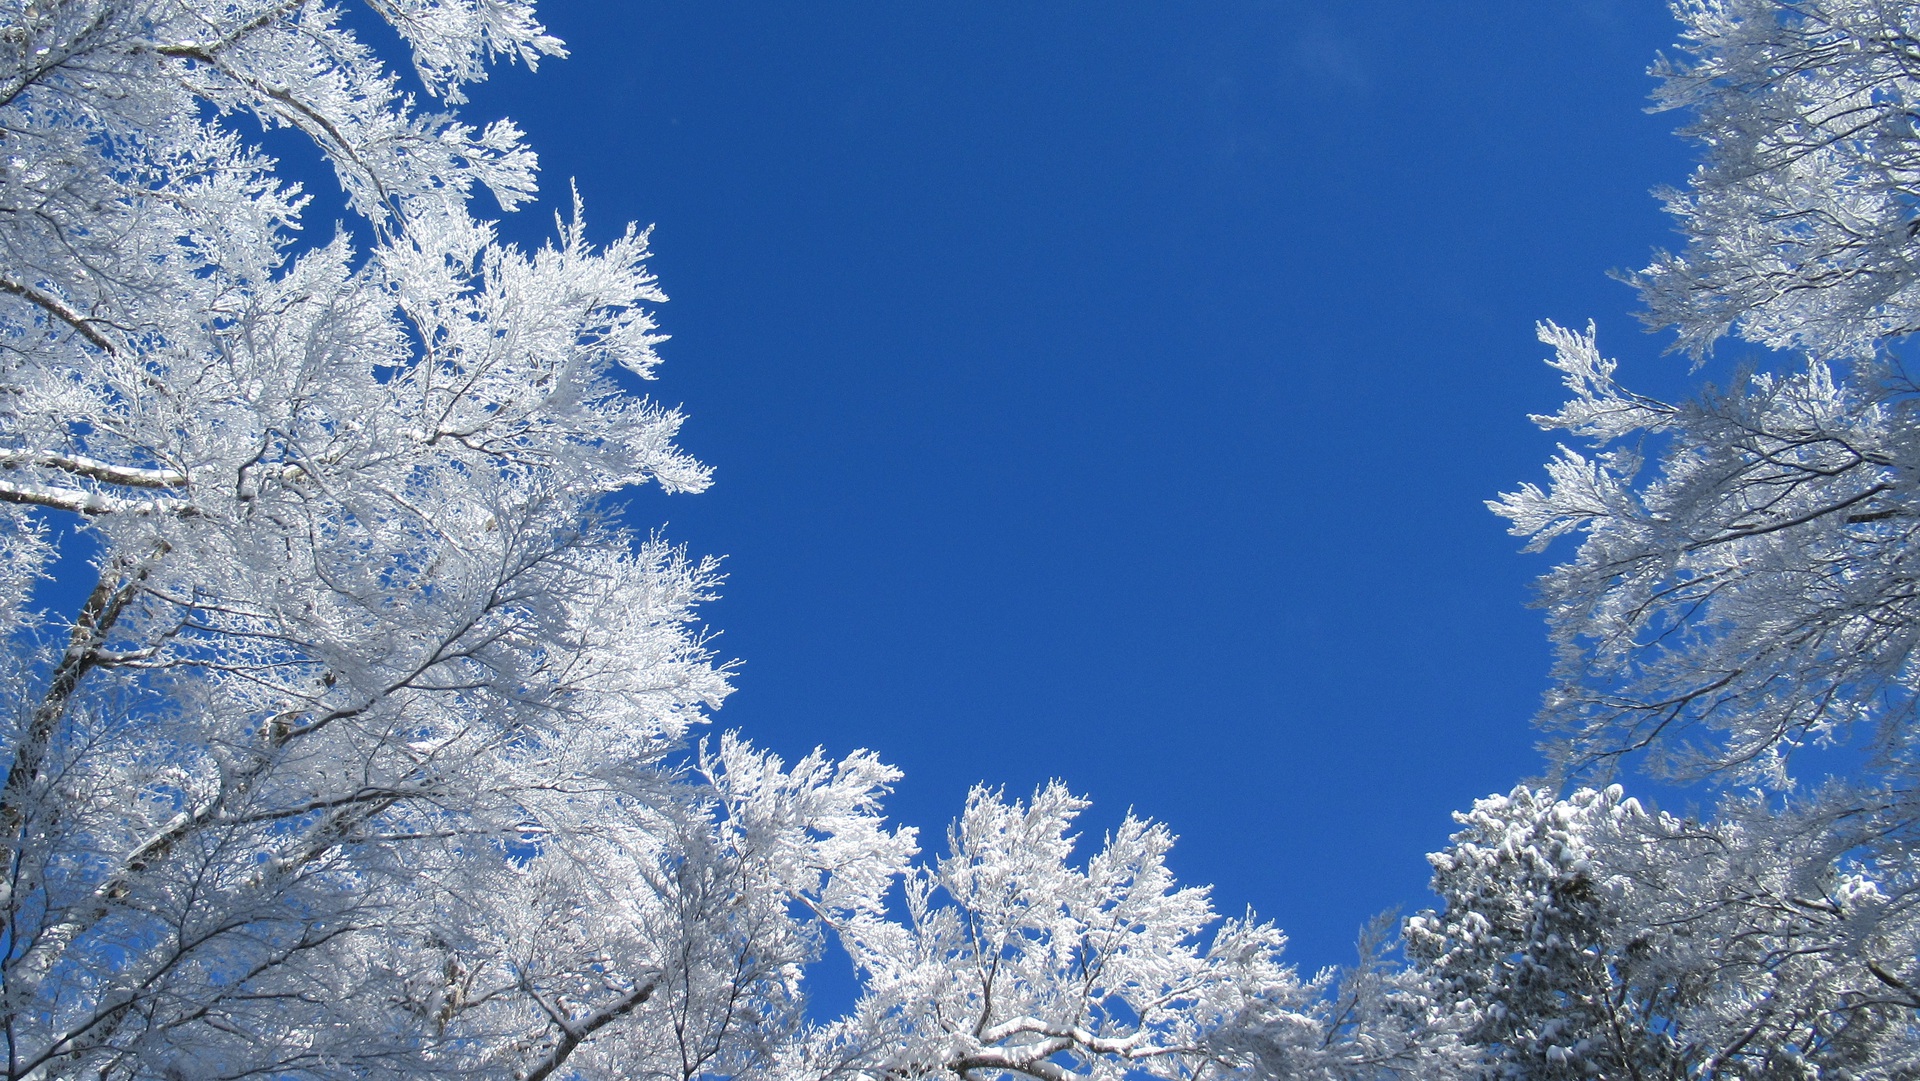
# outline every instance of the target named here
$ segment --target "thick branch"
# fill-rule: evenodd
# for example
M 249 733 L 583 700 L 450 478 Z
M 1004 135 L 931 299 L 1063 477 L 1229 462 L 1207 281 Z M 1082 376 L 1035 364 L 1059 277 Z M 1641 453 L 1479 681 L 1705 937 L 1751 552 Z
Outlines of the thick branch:
M 1906 1004 L 1915 1008 L 1920 1008 L 1920 997 L 1906 981 L 1902 980 L 1872 960 L 1868 960 L 1866 966 L 1871 974 L 1882 983 L 1906 996 Z
M 560 1068 L 582 1042 L 601 1028 L 626 1015 L 650 999 L 657 985 L 654 981 L 641 985 L 617 1001 L 579 1021 L 570 1021 L 547 1007 L 536 995 L 536 1000 L 549 1015 L 561 1032 L 561 1039 L 534 1067 L 519 1076 L 522 1081 L 542 1081 Z
M 104 572 L 74 622 L 68 646 L 55 669 L 50 685 L 16 746 L 13 760 L 0 791 L 0 870 L 7 872 L 6 882 L 0 882 L 0 908 L 11 904 L 12 878 L 19 851 L 20 832 L 25 820 L 24 804 L 39 775 L 55 729 L 63 718 L 82 678 L 97 664 L 98 651 L 149 573 L 153 560 L 165 553 L 164 543 L 152 558 L 144 560 L 123 578 Z
M 7 292 L 27 300 L 71 327 L 90 343 L 109 355 L 117 352 L 115 345 L 92 325 L 92 321 L 57 298 L 28 286 L 0 275 L 0 292 Z
M 972 1070 L 983 1069 L 1003 1070 L 1023 1073 L 1044 1081 L 1078 1081 L 1081 1076 L 1051 1061 L 1047 1055 L 1066 1049 L 1066 1041 L 1050 1041 L 1035 1047 L 1046 1050 L 1046 1054 L 1031 1058 L 1024 1055 L 1015 1055 L 999 1049 L 984 1049 L 955 1061 L 948 1066 L 949 1070 L 964 1077 Z
M 35 484 L 22 484 L 0 481 L 0 501 L 45 507 L 88 516 L 122 513 L 143 514 L 178 514 L 191 517 L 197 513 L 189 502 L 181 500 L 166 499 L 150 500 L 128 500 L 97 492 Z
M 172 468 L 123 466 L 80 455 L 71 455 L 48 451 L 24 450 L 0 450 L 0 468 L 28 465 L 47 467 L 90 479 L 117 485 L 151 488 L 171 488 L 185 486 L 189 480 L 184 472 Z
M 90 516 L 114 512 L 122 509 L 122 501 L 100 493 L 35 484 L 18 484 L 0 481 L 0 501 L 39 506 Z
M 1145 1030 L 1124 1038 L 1099 1037 L 1084 1027 L 1050 1025 L 1036 1018 L 1024 1016 L 1009 1020 L 986 1030 L 981 1035 L 982 1042 L 992 1044 L 999 1043 L 1019 1034 L 1032 1034 L 1041 1035 L 1057 1040 L 1066 1040 L 1093 1053 L 1137 1057 L 1150 1036 Z

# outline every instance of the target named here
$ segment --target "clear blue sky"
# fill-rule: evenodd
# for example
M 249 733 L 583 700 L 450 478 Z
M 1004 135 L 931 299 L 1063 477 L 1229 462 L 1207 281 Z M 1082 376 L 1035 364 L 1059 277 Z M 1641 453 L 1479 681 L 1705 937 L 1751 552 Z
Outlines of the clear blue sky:
M 1376 910 L 1425 903 L 1425 853 L 1445 843 L 1450 812 L 1539 770 L 1530 721 L 1548 660 L 1539 614 L 1524 605 L 1543 558 L 1523 556 L 1480 501 L 1539 473 L 1552 443 L 1524 419 L 1559 400 L 1532 322 L 1596 320 L 1630 376 L 1661 389 L 1684 374 L 1632 320 L 1633 295 L 1604 272 L 1637 265 L 1671 234 L 1648 189 L 1684 179 L 1690 152 L 1646 106 L 1648 65 L 1673 31 L 1654 0 L 1137 3 L 1125 1 L 548 2 L 543 14 L 574 55 L 537 73 L 505 72 L 476 94 L 471 117 L 515 116 L 543 157 L 546 202 L 510 225 L 511 236 L 540 237 L 576 177 L 598 236 L 653 221 L 670 343 L 657 395 L 692 414 L 683 443 L 717 468 L 716 488 L 700 497 L 641 496 L 635 519 L 729 562 L 727 597 L 709 609 L 721 652 L 745 662 L 719 723 L 791 753 L 873 747 L 908 774 L 891 807 L 937 837 L 974 781 L 1025 791 L 1055 775 L 1096 799 L 1094 836 L 1130 805 L 1181 833 L 1176 870 L 1288 927 L 1303 966 L 1347 961 L 1357 925 Z

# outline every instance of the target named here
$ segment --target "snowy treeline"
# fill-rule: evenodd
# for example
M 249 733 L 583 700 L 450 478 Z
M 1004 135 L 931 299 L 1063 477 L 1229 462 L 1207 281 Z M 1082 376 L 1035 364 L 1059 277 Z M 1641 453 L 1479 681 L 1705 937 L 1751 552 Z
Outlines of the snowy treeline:
M 509 210 L 533 193 L 535 160 L 510 122 L 474 129 L 455 111 L 490 64 L 561 56 L 525 0 L 368 0 L 409 49 L 415 95 L 323 0 L 0 0 L 0 622 L 7 772 L 0 794 L 0 1069 L 10 1078 L 702 1078 L 780 1081 L 1193 1078 L 1920 1076 L 1915 900 L 1911 534 L 1920 439 L 1898 345 L 1920 317 L 1913 276 L 1920 15 L 1877 3 L 1687 2 L 1688 59 L 1665 67 L 1667 102 L 1691 111 L 1708 163 L 1673 203 L 1693 242 L 1642 275 L 1652 313 L 1700 351 L 1728 331 L 1805 353 L 1805 364 L 1672 405 L 1624 391 L 1588 335 L 1546 328 L 1575 400 L 1546 422 L 1589 443 L 1497 507 L 1541 543 L 1577 531 L 1581 547 L 1544 585 L 1563 659 L 1551 708 L 1570 778 L 1635 756 L 1730 793 L 1706 823 L 1646 811 L 1616 788 L 1516 792 L 1476 804 L 1434 866 L 1439 909 L 1376 927 L 1354 969 L 1304 976 L 1283 963 L 1283 934 L 1252 916 L 1226 919 L 1167 872 L 1168 829 L 1130 818 L 1090 854 L 1073 851 L 1080 800 L 1056 784 L 1023 801 L 976 789 L 935 856 L 882 815 L 896 773 L 869 752 L 784 763 L 737 737 L 698 735 L 730 685 L 697 620 L 718 568 L 613 520 L 609 500 L 638 484 L 698 492 L 707 470 L 673 445 L 681 416 L 634 393 L 658 362 L 645 234 L 590 245 L 579 206 L 538 252 L 503 244 L 473 206 L 480 188 Z M 301 243 L 303 196 L 246 135 L 265 126 L 304 134 L 335 169 L 356 220 L 350 233 Z M 849 952 L 863 982 L 848 1017 L 809 1022 L 802 976 L 830 936 Z M 1823 740 L 1854 740 L 1868 765 L 1816 787 L 1795 786 L 1796 751 Z M 63 611 L 49 575 L 75 534 L 92 545 L 94 578 Z

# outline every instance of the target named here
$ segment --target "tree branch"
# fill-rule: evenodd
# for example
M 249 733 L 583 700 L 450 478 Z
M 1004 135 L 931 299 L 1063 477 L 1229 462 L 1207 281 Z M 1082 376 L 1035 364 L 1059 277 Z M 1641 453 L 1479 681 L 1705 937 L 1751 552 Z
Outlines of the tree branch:
M 96 665 L 98 651 L 148 575 L 154 562 L 168 550 L 163 541 L 152 555 L 136 564 L 123 578 L 103 573 L 75 620 L 67 648 L 56 667 L 49 686 L 20 739 L 0 794 L 0 868 L 7 876 L 0 884 L 0 908 L 11 906 L 13 874 L 19 853 L 21 828 L 26 820 L 24 806 L 30 789 L 36 781 L 54 733 L 83 677 Z
M 0 275 L 0 291 L 22 297 L 68 325 L 94 346 L 111 355 L 117 353 L 116 345 L 93 327 L 91 320 L 55 297 L 6 277 Z
M 641 985 L 617 1001 L 579 1021 L 570 1021 L 554 1011 L 529 988 L 529 992 L 553 1020 L 562 1035 L 558 1043 L 531 1069 L 519 1075 L 521 1081 L 543 1081 L 561 1067 L 579 1045 L 595 1032 L 636 1009 L 651 998 L 658 983 L 651 981 Z
M 174 488 L 188 484 L 188 476 L 180 470 L 163 467 L 142 467 L 124 466 L 84 456 L 32 450 L 0 450 L 0 469 L 27 465 L 42 466 L 110 484 L 149 488 Z

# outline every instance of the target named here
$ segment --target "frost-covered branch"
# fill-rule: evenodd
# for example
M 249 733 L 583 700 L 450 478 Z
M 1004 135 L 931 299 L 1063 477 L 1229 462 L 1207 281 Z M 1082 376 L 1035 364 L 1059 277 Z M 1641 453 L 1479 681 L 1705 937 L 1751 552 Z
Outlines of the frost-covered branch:
M 94 326 L 91 321 L 54 296 L 42 291 L 0 275 L 0 290 L 24 298 L 72 329 L 101 351 L 111 353 L 116 351 L 115 345 Z
M 1915 402 L 1901 393 L 1844 379 L 1817 362 L 1792 375 L 1749 374 L 1735 387 L 1681 406 L 1654 405 L 1613 385 L 1609 360 L 1602 380 L 1568 378 L 1578 397 L 1541 423 L 1588 436 L 1588 452 L 1566 450 L 1549 468 L 1549 486 L 1526 485 L 1490 505 L 1537 549 L 1570 532 L 1582 535 L 1578 553 L 1543 581 L 1542 600 L 1562 650 L 1544 720 L 1569 735 L 1562 762 L 1577 769 L 1648 748 L 1657 765 L 1683 776 L 1719 775 L 1783 782 L 1795 749 L 1869 729 L 1890 761 L 1904 757 L 1912 742 L 1910 676 L 1917 617 L 1913 590 L 1915 467 L 1908 431 Z M 1579 336 L 1548 325 L 1541 336 L 1557 349 L 1553 364 L 1567 372 L 1600 371 L 1591 331 Z M 1598 415 L 1634 419 L 1597 428 L 1584 419 Z
M 906 923 L 858 921 L 842 931 L 865 982 L 865 994 L 850 1017 L 810 1032 L 784 1056 L 780 1075 L 792 1081 L 1024 1075 L 1044 1081 L 1154 1077 L 1183 1080 L 1222 1075 L 1352 1078 L 1442 1075 L 1466 1062 L 1450 1021 L 1425 1011 L 1426 994 L 1414 983 L 1359 975 L 1347 985 L 1345 1007 L 1336 1007 L 1328 976 L 1305 982 L 1279 960 L 1284 938 L 1271 925 L 1216 917 L 1203 889 L 1177 887 L 1163 862 L 1173 839 L 1167 829 L 1130 816 L 1082 868 L 1071 865 L 1071 822 L 1086 805 L 1056 782 L 1023 804 L 977 788 L 949 835 L 951 853 L 908 882 Z
M 147 488 L 176 488 L 185 486 L 189 480 L 181 470 L 164 467 L 143 467 L 120 465 L 83 456 L 47 451 L 21 450 L 0 450 L 0 469 L 27 465 L 49 468 L 79 477 L 116 485 Z
M 630 1013 L 647 1002 L 655 991 L 655 984 L 648 983 L 634 989 L 612 1003 L 580 1019 L 571 1019 L 550 1007 L 529 987 L 529 992 L 549 1014 L 560 1034 L 555 1046 L 532 1067 L 521 1075 L 524 1081 L 541 1081 L 562 1067 L 580 1044 L 598 1030 Z

